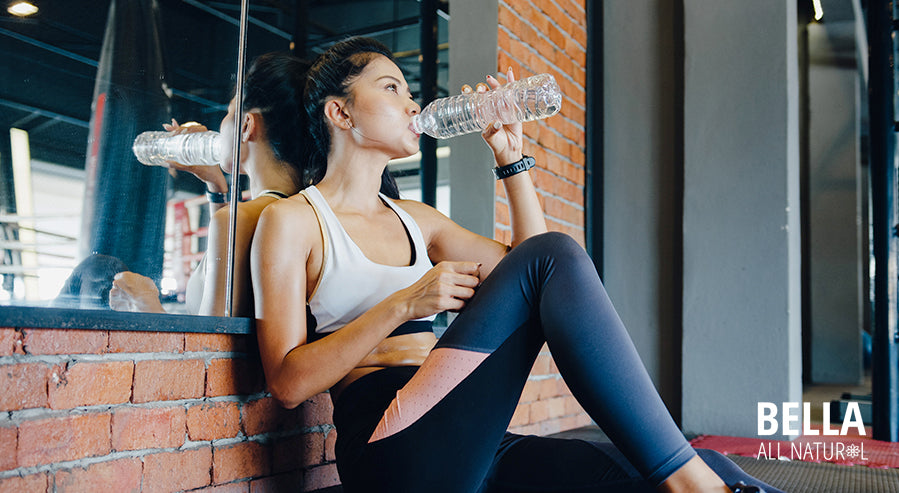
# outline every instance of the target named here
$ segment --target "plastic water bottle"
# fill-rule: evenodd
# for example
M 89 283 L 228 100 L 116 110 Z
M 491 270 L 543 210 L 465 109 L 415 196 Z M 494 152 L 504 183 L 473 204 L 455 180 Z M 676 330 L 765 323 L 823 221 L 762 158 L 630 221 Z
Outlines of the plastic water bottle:
M 221 157 L 221 138 L 219 133 L 214 131 L 197 132 L 176 134 L 172 132 L 158 131 L 146 131 L 136 137 L 132 149 L 139 162 L 146 165 L 154 165 L 168 167 L 167 161 L 173 161 L 185 165 L 210 166 L 219 164 Z
M 551 74 L 541 74 L 508 83 L 496 89 L 483 93 L 473 92 L 434 100 L 423 109 L 420 114 L 413 116 L 412 127 L 419 134 L 423 133 L 436 138 L 449 138 L 485 129 L 493 122 L 498 120 L 505 124 L 530 121 L 551 116 L 560 111 L 562 98 L 560 88 Z

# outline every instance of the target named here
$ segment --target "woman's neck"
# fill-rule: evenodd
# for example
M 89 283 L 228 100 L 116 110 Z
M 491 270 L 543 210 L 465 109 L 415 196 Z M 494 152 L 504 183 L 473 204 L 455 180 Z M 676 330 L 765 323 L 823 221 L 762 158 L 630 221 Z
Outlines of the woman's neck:
M 352 156 L 333 153 L 329 156 L 327 171 L 323 179 L 317 184 L 317 188 L 328 198 L 330 206 L 335 209 L 353 210 L 361 212 L 376 210 L 384 206 L 377 195 L 380 190 L 382 174 L 387 164 L 387 159 L 382 156 L 375 156 L 358 153 Z
M 275 158 L 273 154 L 265 156 L 260 156 L 255 159 L 247 159 L 247 173 L 250 178 L 249 182 L 251 195 L 254 198 L 267 191 L 273 191 L 282 193 L 289 196 L 295 194 L 299 191 L 297 186 L 289 171 L 290 165 Z

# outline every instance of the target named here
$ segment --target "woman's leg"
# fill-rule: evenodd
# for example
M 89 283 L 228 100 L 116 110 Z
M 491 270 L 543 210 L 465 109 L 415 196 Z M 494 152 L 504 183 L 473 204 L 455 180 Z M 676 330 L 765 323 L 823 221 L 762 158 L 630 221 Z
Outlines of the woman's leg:
M 524 492 L 569 493 L 601 492 L 606 493 L 651 493 L 656 491 L 631 465 L 613 444 L 575 439 L 567 439 L 507 434 L 501 445 L 493 466 L 485 481 L 482 493 L 520 493 Z M 763 488 L 767 493 L 783 493 L 778 490 L 750 476 L 724 455 L 712 450 L 696 449 L 698 456 L 727 484 L 735 484 L 741 481 Z
M 390 405 L 377 429 L 344 464 L 341 474 L 345 482 L 352 485 L 358 478 L 370 492 L 375 484 L 384 491 L 475 491 L 485 479 L 540 346 L 546 341 L 565 380 L 582 405 L 642 475 L 656 486 L 696 455 L 674 423 L 651 382 L 585 251 L 570 238 L 555 232 L 532 238 L 513 249 L 491 274 L 439 342 L 434 352 L 400 392 Z M 446 365 L 446 361 L 455 357 L 459 363 Z
M 438 347 L 487 352 L 501 344 L 512 328 L 527 327 L 538 341 L 545 340 L 565 381 L 583 407 L 636 468 L 653 484 L 660 483 L 695 454 L 674 422 L 651 381 L 586 252 L 567 235 L 548 233 L 528 240 L 510 252 L 482 286 L 477 294 L 438 343 Z

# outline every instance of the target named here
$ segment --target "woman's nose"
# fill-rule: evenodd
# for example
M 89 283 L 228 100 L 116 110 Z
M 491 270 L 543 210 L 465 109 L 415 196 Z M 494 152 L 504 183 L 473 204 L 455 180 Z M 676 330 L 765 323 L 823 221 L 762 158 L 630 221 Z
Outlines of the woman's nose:
M 421 109 L 420 105 L 416 102 L 413 100 L 411 105 L 409 106 L 409 110 L 410 114 L 414 115 L 420 113 Z

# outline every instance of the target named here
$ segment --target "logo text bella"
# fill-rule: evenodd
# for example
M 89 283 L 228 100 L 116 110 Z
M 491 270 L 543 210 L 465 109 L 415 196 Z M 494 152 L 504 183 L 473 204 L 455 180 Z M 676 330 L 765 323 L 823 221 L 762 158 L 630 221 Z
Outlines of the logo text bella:
M 800 434 L 800 421 L 802 425 L 802 435 L 806 437 L 823 435 L 828 436 L 846 436 L 848 431 L 855 430 L 860 437 L 866 434 L 858 403 L 849 402 L 840 429 L 831 428 L 830 407 L 827 403 L 822 403 L 822 419 L 823 425 L 821 430 L 811 428 L 811 403 L 801 403 L 802 411 L 800 415 L 800 403 L 788 402 L 782 404 L 781 418 L 778 423 L 778 405 L 768 402 L 758 402 L 758 436 L 776 435 L 779 423 L 783 435 L 796 436 Z M 806 461 L 823 461 L 868 460 L 865 452 L 864 441 L 847 444 L 842 442 L 801 440 L 797 442 L 761 442 L 757 458 L 801 460 Z

